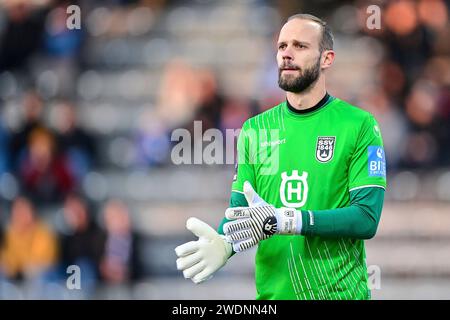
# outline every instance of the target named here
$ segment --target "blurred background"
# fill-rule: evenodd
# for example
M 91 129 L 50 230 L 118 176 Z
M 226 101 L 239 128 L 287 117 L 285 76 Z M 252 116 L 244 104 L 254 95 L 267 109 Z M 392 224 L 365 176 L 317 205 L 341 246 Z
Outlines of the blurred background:
M 329 93 L 372 112 L 378 120 L 383 134 L 388 164 L 388 191 L 377 236 L 366 243 L 368 263 L 381 269 L 381 288 L 371 292 L 374 299 L 450 299 L 450 46 L 449 1 L 439 0 L 360 1 L 204 0 L 100 0 L 94 1 L 0 0 L 0 299 L 254 299 L 254 250 L 234 257 L 207 283 L 196 286 L 176 270 L 174 247 L 195 238 L 185 230 L 185 220 L 193 215 L 217 227 L 227 207 L 234 165 L 174 165 L 171 161 L 171 132 L 178 127 L 193 132 L 193 120 L 202 120 L 202 128 L 238 129 L 247 118 L 282 102 L 285 94 L 277 87 L 276 42 L 280 27 L 288 16 L 301 12 L 314 14 L 326 20 L 334 29 L 336 60 L 328 75 Z M 73 264 L 81 267 L 81 290 L 68 290 L 66 267 Z M 81 29 L 68 30 L 66 9 L 71 3 L 81 7 Z M 366 24 L 369 4 L 381 7 L 381 30 L 369 30 Z

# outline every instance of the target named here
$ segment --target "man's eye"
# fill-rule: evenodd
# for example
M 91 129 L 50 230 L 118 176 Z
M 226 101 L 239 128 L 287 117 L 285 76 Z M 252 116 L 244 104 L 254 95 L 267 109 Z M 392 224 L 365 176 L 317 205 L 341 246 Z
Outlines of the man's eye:
M 284 44 L 280 45 L 278 45 L 280 46 L 277 48 L 282 49 L 286 48 L 286 45 Z

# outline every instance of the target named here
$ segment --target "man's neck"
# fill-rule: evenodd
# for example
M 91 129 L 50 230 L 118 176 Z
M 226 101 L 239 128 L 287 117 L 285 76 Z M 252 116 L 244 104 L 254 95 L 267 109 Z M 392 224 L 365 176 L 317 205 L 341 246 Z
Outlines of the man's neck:
M 322 79 L 318 79 L 314 86 L 305 92 L 298 93 L 290 92 L 286 92 L 286 97 L 290 105 L 294 108 L 298 110 L 304 110 L 312 107 L 316 105 L 326 94 L 326 89 L 324 83 L 322 83 Z

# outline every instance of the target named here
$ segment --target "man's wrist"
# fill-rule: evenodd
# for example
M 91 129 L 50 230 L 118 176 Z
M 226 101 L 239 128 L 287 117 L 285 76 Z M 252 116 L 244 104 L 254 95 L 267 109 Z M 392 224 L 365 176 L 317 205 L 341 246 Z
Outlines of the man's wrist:
M 233 249 L 232 245 L 227 241 L 225 236 L 223 234 L 219 234 L 220 238 L 222 239 L 224 243 L 224 247 L 227 258 L 227 260 L 233 255 L 236 253 Z

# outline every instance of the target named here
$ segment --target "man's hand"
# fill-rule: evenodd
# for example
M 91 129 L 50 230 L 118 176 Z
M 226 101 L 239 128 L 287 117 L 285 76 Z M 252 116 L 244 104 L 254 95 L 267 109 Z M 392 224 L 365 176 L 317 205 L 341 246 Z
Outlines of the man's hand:
M 188 242 L 175 248 L 178 258 L 176 262 L 178 270 L 182 270 L 185 278 L 190 278 L 196 284 L 212 278 L 213 273 L 225 265 L 232 252 L 231 244 L 228 243 L 223 236 L 218 234 L 214 229 L 204 222 L 196 218 L 189 218 L 186 223 L 186 228 L 199 237 L 199 240 Z
M 226 238 L 233 246 L 234 251 L 239 252 L 247 250 L 262 241 L 276 234 L 293 234 L 300 233 L 301 227 L 301 214 L 294 209 L 290 208 L 276 208 L 268 203 L 258 195 L 249 182 L 247 180 L 244 184 L 244 194 L 250 207 L 242 207 L 228 208 L 225 213 L 226 219 L 235 220 L 224 224 L 223 228 Z

